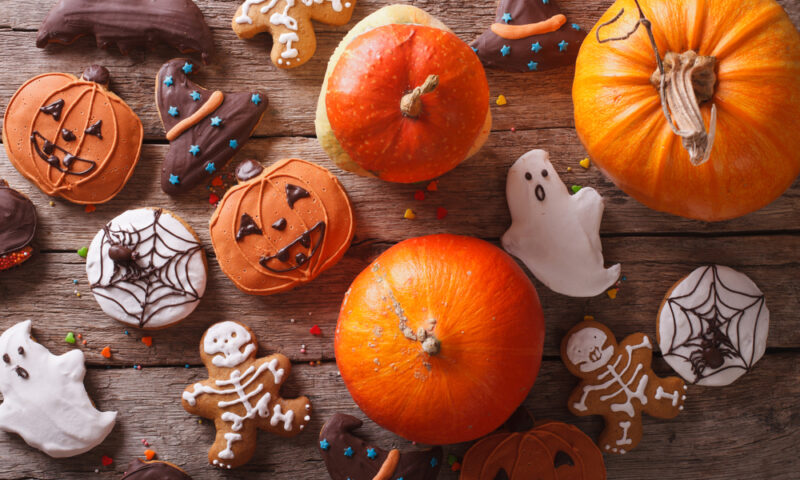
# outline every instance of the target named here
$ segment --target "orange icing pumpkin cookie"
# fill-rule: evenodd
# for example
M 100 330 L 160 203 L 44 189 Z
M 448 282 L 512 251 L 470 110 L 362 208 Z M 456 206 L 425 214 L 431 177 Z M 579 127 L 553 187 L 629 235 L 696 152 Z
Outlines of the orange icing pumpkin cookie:
M 349 246 L 355 232 L 354 217 L 349 198 L 336 177 L 323 167 L 300 159 L 285 159 L 265 169 L 255 161 L 248 160 L 239 165 L 236 171 L 240 184 L 230 189 L 221 201 L 210 222 L 212 244 L 221 268 L 240 290 L 250 294 L 267 295 L 286 291 L 312 280 L 339 261 Z
M 22 174 L 48 195 L 62 197 L 76 204 L 95 204 L 107 202 L 121 190 L 130 177 L 139 158 L 142 144 L 143 128 L 139 118 L 124 101 L 108 89 L 109 73 L 103 66 L 92 65 L 86 69 L 80 79 L 68 73 L 46 73 L 29 80 L 14 94 L 6 110 L 2 133 L 3 141 L 10 161 Z

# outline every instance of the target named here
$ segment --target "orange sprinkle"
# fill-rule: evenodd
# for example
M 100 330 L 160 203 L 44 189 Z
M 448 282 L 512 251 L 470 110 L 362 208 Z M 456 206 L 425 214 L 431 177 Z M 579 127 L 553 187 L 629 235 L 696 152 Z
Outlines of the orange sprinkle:
M 142 343 L 149 347 L 152 345 L 153 340 L 151 336 L 146 336 L 141 338 Z
M 109 346 L 107 346 L 103 348 L 101 352 L 101 355 L 106 358 L 111 358 L 111 350 Z
M 156 455 L 156 452 L 150 449 L 146 449 L 144 453 L 146 460 L 148 460 L 149 461 L 154 459 Z
M 429 191 L 437 191 L 438 189 L 438 182 L 439 181 L 435 180 L 429 183 L 426 188 Z
M 78 339 L 82 339 L 82 335 L 80 334 L 78 334 L 77 337 Z
M 611 299 L 615 299 L 617 295 L 618 291 L 618 288 L 614 288 L 612 289 L 611 289 L 606 292 L 609 298 Z
M 85 212 L 87 213 L 91 213 L 95 211 L 96 209 L 97 208 L 93 205 L 86 205 L 85 208 Z
M 216 176 L 218 177 L 213 178 L 211 183 L 212 185 L 213 186 L 218 187 L 223 185 L 223 180 L 221 176 Z

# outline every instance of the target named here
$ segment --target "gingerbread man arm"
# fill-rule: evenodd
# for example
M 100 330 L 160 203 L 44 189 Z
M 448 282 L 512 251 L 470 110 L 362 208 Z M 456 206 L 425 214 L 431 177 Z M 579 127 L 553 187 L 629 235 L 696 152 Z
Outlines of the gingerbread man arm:
M 604 403 L 598 400 L 602 395 L 605 389 L 609 387 L 612 383 L 600 383 L 596 384 L 585 381 L 581 381 L 573 390 L 568 400 L 568 407 L 571 413 L 577 416 L 599 415 L 604 413 Z
M 208 412 L 212 412 L 216 409 L 219 400 L 218 396 L 213 393 L 219 390 L 215 385 L 214 380 L 208 379 L 201 382 L 197 382 L 185 389 L 182 395 L 182 407 L 189 413 L 213 420 L 214 416 Z
M 632 365 L 641 364 L 643 370 L 647 371 L 651 370 L 653 348 L 650 337 L 642 333 L 635 333 L 626 337 L 619 345 L 618 349 L 624 349 L 628 351 L 631 356 L 631 361 Z
M 648 395 L 652 400 L 644 407 L 644 412 L 653 417 L 668 419 L 673 418 L 679 414 L 684 408 L 687 387 L 682 379 L 674 376 L 663 378 L 655 377 L 648 387 Z
M 306 397 L 300 397 L 296 399 L 283 399 L 277 392 L 274 399 L 270 404 L 270 411 L 267 417 L 261 423 L 261 428 L 275 434 L 286 437 L 293 436 L 301 432 L 310 420 L 311 408 L 310 400 Z M 275 378 L 275 384 L 279 387 L 291 372 L 291 361 L 282 354 L 276 354 L 259 360 L 259 362 L 277 360 L 276 370 L 280 373 Z

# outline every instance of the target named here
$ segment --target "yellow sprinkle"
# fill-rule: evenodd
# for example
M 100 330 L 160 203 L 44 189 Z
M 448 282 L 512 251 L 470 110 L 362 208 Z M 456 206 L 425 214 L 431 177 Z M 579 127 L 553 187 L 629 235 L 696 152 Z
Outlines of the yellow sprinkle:
M 500 106 L 508 104 L 507 103 L 507 101 L 504 95 L 499 95 L 496 101 L 496 104 Z
M 590 315 L 585 315 L 584 318 L 585 321 L 592 321 L 594 320 L 594 316 Z
M 77 295 L 76 296 L 79 298 L 81 297 L 81 293 L 79 292 L 75 294 Z
M 404 213 L 404 218 L 407 219 L 414 219 L 416 218 L 416 214 L 410 209 L 406 209 Z
M 587 156 L 587 158 L 585 158 L 579 162 L 581 167 L 585 168 L 583 169 L 588 169 L 590 165 L 590 160 Z
M 50 201 L 49 204 L 52 208 L 53 207 L 55 206 L 55 202 L 54 201 Z
M 567 167 L 567 172 L 569 172 L 567 173 L 572 172 L 572 168 L 571 167 Z
M 614 288 L 612 289 L 611 289 L 606 292 L 609 298 L 611 299 L 615 299 L 617 295 L 618 291 L 618 288 Z

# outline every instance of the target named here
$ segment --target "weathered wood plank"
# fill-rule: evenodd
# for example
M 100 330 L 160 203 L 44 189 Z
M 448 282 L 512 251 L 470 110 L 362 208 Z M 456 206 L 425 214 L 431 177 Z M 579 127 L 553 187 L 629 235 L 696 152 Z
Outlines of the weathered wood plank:
M 147 439 L 160 458 L 183 466 L 196 480 L 230 478 L 328 479 L 317 446 L 317 433 L 326 419 L 336 412 L 344 412 L 366 419 L 351 400 L 332 362 L 318 367 L 296 365 L 285 389 L 286 397 L 304 393 L 312 399 L 315 413 L 307 431 L 294 438 L 282 440 L 262 432 L 255 456 L 249 464 L 234 472 L 224 473 L 207 465 L 206 452 L 213 439 L 214 427 L 206 420 L 202 426 L 180 406 L 179 397 L 184 387 L 207 376 L 204 368 L 179 369 L 147 368 L 140 371 L 92 369 L 87 376 L 87 388 L 101 410 L 118 410 L 120 420 L 109 438 L 93 451 L 75 458 L 56 460 L 29 448 L 18 436 L 0 433 L 0 448 L 5 454 L 0 467 L 0 478 L 25 478 L 70 480 L 87 478 L 116 479 L 134 457 L 143 455 L 142 438 Z M 800 393 L 800 356 L 786 353 L 769 355 L 750 373 L 731 386 L 724 388 L 689 388 L 685 412 L 674 420 L 666 421 L 645 417 L 645 435 L 637 450 L 620 457 L 606 457 L 609 478 L 620 479 L 669 478 L 737 479 L 746 478 L 793 479 L 800 464 L 795 450 L 800 438 L 800 414 L 796 407 L 796 399 Z M 525 403 L 534 416 L 574 423 L 594 438 L 603 424 L 598 418 L 574 417 L 566 409 L 566 398 L 576 383 L 560 362 L 545 361 L 535 386 Z M 415 447 L 368 421 L 362 429 L 365 436 L 379 445 L 410 449 Z M 469 443 L 445 447 L 446 454 L 463 455 Z M 103 454 L 115 459 L 111 467 L 102 467 L 99 460 Z M 455 480 L 458 475 L 443 469 L 441 480 Z M 762 394 L 770 391 L 769 402 Z

